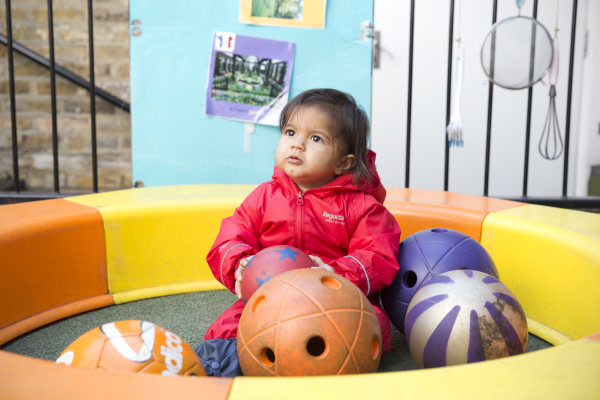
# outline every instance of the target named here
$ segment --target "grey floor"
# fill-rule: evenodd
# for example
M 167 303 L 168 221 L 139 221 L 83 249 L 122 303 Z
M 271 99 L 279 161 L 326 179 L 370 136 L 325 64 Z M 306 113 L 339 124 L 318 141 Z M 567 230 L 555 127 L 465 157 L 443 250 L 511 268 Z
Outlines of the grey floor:
M 235 296 L 226 290 L 221 291 L 195 292 L 137 301 L 108 307 L 88 312 L 67 318 L 45 326 L 22 336 L 2 346 L 3 350 L 42 359 L 54 361 L 66 346 L 82 334 L 104 323 L 121 320 L 148 320 L 179 335 L 194 348 L 201 343 L 204 335 L 211 323 L 227 308 L 234 302 Z M 402 333 L 392 326 L 392 350 L 382 357 L 378 371 L 383 372 L 417 369 L 418 367 L 411 358 Z M 550 347 L 548 343 L 530 334 L 527 352 Z

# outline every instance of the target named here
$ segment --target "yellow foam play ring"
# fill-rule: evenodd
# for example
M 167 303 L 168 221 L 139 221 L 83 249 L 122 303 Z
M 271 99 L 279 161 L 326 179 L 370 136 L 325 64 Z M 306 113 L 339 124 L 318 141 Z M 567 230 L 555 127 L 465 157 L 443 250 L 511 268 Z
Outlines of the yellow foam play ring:
M 215 399 L 324 398 L 549 398 L 598 398 L 600 394 L 600 273 L 600 215 L 518 203 L 489 204 L 490 199 L 442 192 L 392 189 L 387 205 L 407 234 L 433 225 L 461 230 L 461 220 L 470 220 L 465 228 L 482 243 L 495 261 L 502 281 L 516 294 L 526 312 L 531 332 L 556 345 L 550 348 L 493 361 L 434 369 L 332 377 L 256 378 L 189 378 L 106 372 L 59 365 L 49 362 L 0 351 L 0 398 L 52 398 L 77 397 L 96 398 L 141 396 L 204 397 Z M 130 190 L 75 197 L 68 201 L 98 210 L 101 214 L 106 246 L 107 290 L 116 303 L 169 294 L 220 288 L 205 265 L 205 254 L 215 237 L 222 218 L 230 214 L 252 187 L 231 185 L 194 185 Z M 3 205 L 0 209 L 0 255 L 3 243 L 14 242 L 14 223 L 9 227 L 2 224 L 2 215 L 12 210 Z M 0 329 L 1 333 L 23 322 L 19 321 Z M 24 321 L 35 317 L 24 315 Z

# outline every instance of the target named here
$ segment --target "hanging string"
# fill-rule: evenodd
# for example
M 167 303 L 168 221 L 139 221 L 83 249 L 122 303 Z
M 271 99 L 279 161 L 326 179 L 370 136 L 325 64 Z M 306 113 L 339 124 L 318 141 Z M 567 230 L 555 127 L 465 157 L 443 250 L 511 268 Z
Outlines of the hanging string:
M 555 27 L 554 29 L 555 33 L 555 37 L 556 39 L 559 29 L 559 5 L 560 1 L 558 0 L 556 0 L 556 4 L 555 21 Z
M 518 16 L 521 16 L 521 9 L 525 2 L 525 0 L 515 0 L 515 3 L 518 8 Z
M 459 43 L 463 42 L 462 41 L 462 0 L 458 0 L 457 15 L 457 36 L 456 41 Z

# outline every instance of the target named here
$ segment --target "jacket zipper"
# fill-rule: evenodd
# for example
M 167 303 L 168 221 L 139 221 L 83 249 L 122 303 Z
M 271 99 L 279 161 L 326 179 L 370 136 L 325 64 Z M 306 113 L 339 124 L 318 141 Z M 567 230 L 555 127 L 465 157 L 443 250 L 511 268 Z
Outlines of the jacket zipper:
M 296 230 L 297 234 L 296 235 L 297 247 L 302 250 L 305 251 L 303 240 L 303 226 L 304 196 L 303 191 L 299 190 L 296 203 L 298 207 L 297 208 L 297 212 L 296 223 L 297 227 Z M 345 188 L 342 186 L 333 186 L 329 187 L 334 189 L 341 188 Z
M 303 207 L 304 203 L 302 190 L 298 192 L 297 205 L 297 230 L 296 228 L 297 236 L 296 234 L 297 247 L 304 250 L 303 237 L 302 230 L 303 232 Z

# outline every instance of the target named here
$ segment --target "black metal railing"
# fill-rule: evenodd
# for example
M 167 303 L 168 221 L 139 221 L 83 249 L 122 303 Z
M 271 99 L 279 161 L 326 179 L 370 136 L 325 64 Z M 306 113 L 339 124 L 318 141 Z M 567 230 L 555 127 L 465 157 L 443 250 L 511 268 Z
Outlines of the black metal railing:
M 567 197 L 569 149 L 572 96 L 573 84 L 573 67 L 574 63 L 578 0 L 573 0 L 571 30 L 571 37 L 569 55 L 569 72 L 567 96 L 565 142 L 562 196 Z M 408 95 L 407 124 L 405 179 L 405 186 L 410 187 L 409 177 L 410 173 L 411 118 L 412 110 L 412 76 L 413 60 L 415 0 L 411 0 L 409 36 L 409 46 Z M 488 197 L 489 191 L 490 169 L 490 156 L 492 125 L 494 83 L 490 81 L 488 85 L 488 100 L 486 134 L 485 166 L 483 195 Z M 452 70 L 454 31 L 454 17 L 455 1 L 450 0 L 447 80 L 446 103 L 446 126 L 450 120 L 450 113 L 452 78 Z M 533 89 L 530 85 L 528 92 L 526 126 L 524 173 L 523 177 L 522 198 L 526 199 L 528 195 L 529 153 L 529 147 L 531 132 L 531 122 Z M 448 191 L 449 171 L 449 161 L 450 155 L 448 141 L 446 136 L 444 168 L 444 190 Z M 498 0 L 493 0 L 491 24 L 497 23 Z M 538 0 L 534 0 L 532 18 L 537 19 Z
M 528 191 L 529 159 L 530 155 L 529 148 L 531 133 L 531 124 L 533 89 L 532 85 L 528 89 L 523 183 L 521 196 L 510 198 L 513 200 L 569 208 L 600 210 L 600 197 L 572 198 L 567 197 L 571 115 L 577 20 L 578 0 L 572 0 L 571 33 L 569 52 L 565 139 L 562 187 L 562 196 L 558 198 L 530 197 Z M 407 111 L 405 173 L 405 187 L 410 187 L 411 141 L 413 82 L 415 10 L 416 0 L 411 0 L 409 25 Z M 494 84 L 490 81 L 488 85 L 486 135 L 483 196 L 488 196 L 489 192 L 493 104 Z M 450 0 L 448 44 L 446 106 L 446 127 L 451 118 L 450 109 L 451 99 L 454 21 L 455 0 Z M 449 186 L 449 164 L 450 155 L 448 137 L 446 137 L 444 167 L 444 190 L 447 191 Z M 491 21 L 493 26 L 497 21 L 498 7 L 498 0 L 493 0 Z M 537 19 L 538 0 L 534 0 L 532 18 Z
M 95 85 L 94 64 L 94 36 L 92 0 L 87 1 L 89 49 L 89 81 L 56 64 L 54 55 L 53 0 L 48 1 L 49 60 L 13 40 L 12 33 L 11 0 L 6 0 L 6 36 L 0 34 L 0 42 L 7 46 L 8 62 L 13 168 L 14 194 L 0 193 L 0 202 L 10 202 L 34 200 L 61 196 L 59 182 L 58 143 L 56 99 L 56 74 L 89 91 L 90 102 L 93 192 L 98 192 L 98 176 L 96 130 L 96 95 L 127 112 L 131 112 L 129 104 Z M 22 193 L 20 188 L 14 74 L 14 52 L 16 52 L 49 69 L 51 85 L 52 141 L 54 193 L 42 194 Z M 528 91 L 528 98 L 524 170 L 522 196 L 514 200 L 574 208 L 587 208 L 600 209 L 600 198 L 573 199 L 567 195 L 570 131 L 576 32 L 578 0 L 573 0 L 569 60 L 569 71 L 566 116 L 565 145 L 563 175 L 562 198 L 532 198 L 528 196 L 529 146 L 531 129 L 532 87 Z M 407 106 L 405 186 L 410 188 L 411 130 L 413 87 L 413 74 L 415 7 L 416 0 L 411 0 L 410 8 L 408 66 L 408 101 Z M 486 132 L 485 169 L 483 195 L 488 196 L 490 173 L 490 148 L 492 130 L 493 96 L 494 85 L 490 81 L 488 89 L 488 99 Z M 452 78 L 453 43 L 455 0 L 450 0 L 446 105 L 446 125 L 449 121 Z M 447 137 L 444 164 L 444 190 L 448 190 L 450 154 Z M 493 0 L 491 22 L 497 23 L 498 0 Z M 537 17 L 538 0 L 534 0 L 533 18 Z
M 89 91 L 90 103 L 91 134 L 92 174 L 92 192 L 98 192 L 98 169 L 96 131 L 96 96 L 100 97 L 126 112 L 130 112 L 130 105 L 126 102 L 100 88 L 96 88 L 95 81 L 93 10 L 92 0 L 88 0 L 87 4 L 88 18 L 89 76 L 89 81 L 57 64 L 55 60 L 54 27 L 53 6 L 52 0 L 47 0 L 48 22 L 49 54 L 48 59 L 28 48 L 13 40 L 12 29 L 11 0 L 5 0 L 6 6 L 6 36 L 0 33 L 0 42 L 7 46 L 8 71 L 13 165 L 13 186 L 16 193 L 12 194 L 1 193 L 0 198 L 7 202 L 25 201 L 49 198 L 60 197 L 58 139 L 56 95 L 56 74 Z M 19 172 L 17 118 L 15 92 L 14 52 L 22 55 L 44 67 L 48 68 L 50 73 L 50 85 L 52 132 L 53 182 L 54 194 L 34 194 L 21 192 L 20 176 Z

